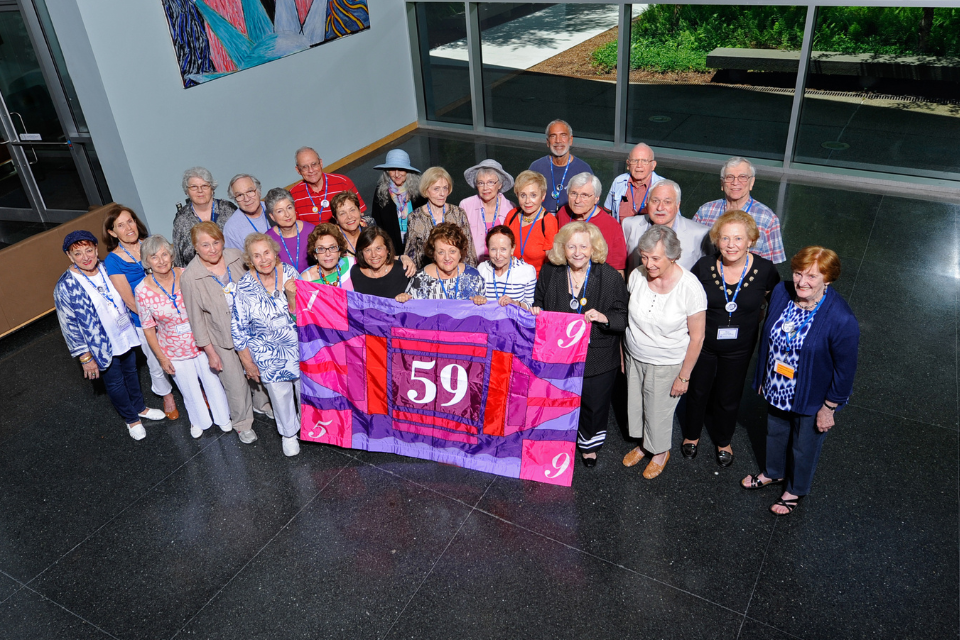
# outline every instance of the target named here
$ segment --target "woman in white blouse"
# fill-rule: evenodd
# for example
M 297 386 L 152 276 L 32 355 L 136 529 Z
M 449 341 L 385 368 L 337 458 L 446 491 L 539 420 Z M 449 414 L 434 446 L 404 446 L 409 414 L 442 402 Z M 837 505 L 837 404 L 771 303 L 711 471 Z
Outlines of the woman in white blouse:
M 527 310 L 532 306 L 538 276 L 534 267 L 514 257 L 515 237 L 513 231 L 505 225 L 496 225 L 486 233 L 486 249 L 490 259 L 480 264 L 477 269 L 484 278 L 486 295 L 503 307 L 512 304 Z
M 660 474 L 669 459 L 674 412 L 680 397 L 687 391 L 690 377 L 703 344 L 707 303 L 706 295 L 698 279 L 677 263 L 681 253 L 681 244 L 674 231 L 666 226 L 654 225 L 642 235 L 638 245 L 642 266 L 631 274 L 628 284 L 629 299 L 625 360 L 628 389 L 629 432 L 631 437 L 643 439 L 641 444 L 629 452 L 623 459 L 624 466 L 635 466 L 649 453 L 652 457 L 643 473 L 644 478 L 653 479 Z

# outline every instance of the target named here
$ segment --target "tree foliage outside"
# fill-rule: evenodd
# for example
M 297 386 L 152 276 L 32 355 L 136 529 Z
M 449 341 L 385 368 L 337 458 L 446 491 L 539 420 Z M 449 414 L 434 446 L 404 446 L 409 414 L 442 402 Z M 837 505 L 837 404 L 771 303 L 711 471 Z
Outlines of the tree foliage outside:
M 632 22 L 630 68 L 657 72 L 707 71 L 706 55 L 717 47 L 799 50 L 802 43 L 806 8 L 781 6 L 726 6 L 654 4 Z M 907 7 L 820 7 L 813 45 L 814 50 L 847 53 L 870 53 L 892 55 L 960 56 L 960 9 Z M 611 42 L 596 49 L 591 56 L 599 73 L 606 73 L 615 68 L 617 61 L 617 42 Z

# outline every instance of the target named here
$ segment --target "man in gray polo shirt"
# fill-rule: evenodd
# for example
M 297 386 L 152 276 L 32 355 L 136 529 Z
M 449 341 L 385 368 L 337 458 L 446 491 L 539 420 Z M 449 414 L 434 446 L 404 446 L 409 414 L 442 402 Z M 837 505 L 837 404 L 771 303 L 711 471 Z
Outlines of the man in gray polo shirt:
M 653 225 L 658 224 L 668 226 L 673 229 L 681 243 L 681 258 L 676 262 L 689 271 L 703 254 L 703 247 L 709 228 L 686 218 L 679 214 L 681 197 L 681 190 L 678 184 L 671 180 L 665 179 L 658 182 L 651 188 L 647 201 L 644 215 L 634 216 L 625 219 L 622 223 L 628 254 L 627 275 L 641 263 L 637 247 L 643 233 Z

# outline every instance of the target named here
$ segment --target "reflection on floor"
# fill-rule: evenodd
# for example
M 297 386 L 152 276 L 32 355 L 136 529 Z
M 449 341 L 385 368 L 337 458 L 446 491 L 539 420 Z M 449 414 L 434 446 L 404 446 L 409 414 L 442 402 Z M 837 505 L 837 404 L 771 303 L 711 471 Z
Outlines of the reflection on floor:
M 844 271 L 836 286 L 858 315 L 863 333 L 854 395 L 827 442 L 811 495 L 790 518 L 776 519 L 766 512 L 776 493 L 741 491 L 736 482 L 757 469 L 765 417 L 755 394 L 747 390 L 734 445 L 737 460 L 729 470 L 716 467 L 709 446 L 693 461 L 676 456 L 654 482 L 619 464 L 629 445 L 615 420 L 596 469 L 577 468 L 572 489 L 500 478 L 419 460 L 305 444 L 298 458 L 285 459 L 273 422 L 257 420 L 258 443 L 242 446 L 234 434 L 189 437 L 187 419 L 149 425 L 146 441 L 131 441 L 101 389 L 82 380 L 51 316 L 0 341 L 0 374 L 5 382 L 0 438 L 0 636 L 12 638 L 571 638 L 752 638 L 956 637 L 958 633 L 958 325 L 960 205 L 758 180 L 754 196 L 779 210 L 789 254 L 814 241 L 838 250 Z M 461 171 L 484 157 L 497 157 L 514 176 L 545 150 L 412 135 L 399 142 L 420 169 L 443 162 L 456 179 L 453 202 L 467 195 Z M 682 184 L 685 215 L 719 194 L 718 175 L 661 164 L 656 170 Z M 369 202 L 385 149 L 345 169 Z M 607 186 L 622 161 L 584 153 Z

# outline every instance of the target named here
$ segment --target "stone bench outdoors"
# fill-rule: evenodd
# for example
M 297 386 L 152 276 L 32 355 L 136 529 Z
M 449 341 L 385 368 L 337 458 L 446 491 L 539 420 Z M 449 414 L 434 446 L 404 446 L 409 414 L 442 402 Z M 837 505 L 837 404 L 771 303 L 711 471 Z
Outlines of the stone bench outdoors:
M 844 54 L 836 52 L 813 51 L 811 57 L 809 72 L 814 74 L 858 76 L 863 79 L 862 85 L 869 86 L 871 80 L 882 78 L 892 78 L 910 80 L 960 82 L 960 58 L 921 56 L 902 56 L 879 54 Z M 796 73 L 798 69 L 800 52 L 766 49 L 736 48 L 718 48 L 707 54 L 706 67 L 734 72 L 761 71 Z

